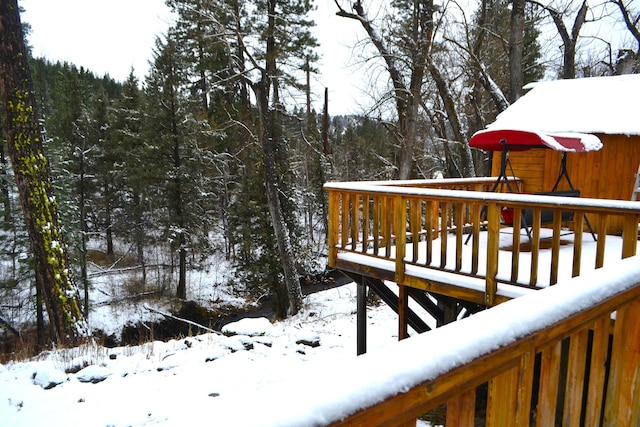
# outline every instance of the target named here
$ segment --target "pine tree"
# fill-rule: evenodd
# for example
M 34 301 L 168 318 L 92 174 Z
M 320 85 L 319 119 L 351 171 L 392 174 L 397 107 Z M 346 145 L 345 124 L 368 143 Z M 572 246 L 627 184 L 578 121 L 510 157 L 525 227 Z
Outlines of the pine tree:
M 207 199 L 209 183 L 206 177 L 205 166 L 212 161 L 212 155 L 205 147 L 211 144 L 212 133 L 206 121 L 198 120 L 194 112 L 198 110 L 189 96 L 184 64 L 174 33 L 170 31 L 165 42 L 157 38 L 153 64 L 145 84 L 146 106 L 146 140 L 154 141 L 147 167 L 155 173 L 154 182 L 159 188 L 158 195 L 160 199 L 158 205 L 163 207 L 165 213 L 163 224 L 165 237 L 170 243 L 171 249 L 178 254 L 178 281 L 176 293 L 177 298 L 187 299 L 187 254 L 189 250 L 194 251 L 208 243 L 207 233 L 208 225 Z
M 113 170 L 113 181 L 108 183 L 113 186 L 114 196 L 113 200 L 117 202 L 119 215 L 117 218 L 111 217 L 111 223 L 113 228 L 120 236 L 133 243 L 138 262 L 142 269 L 142 282 L 146 283 L 146 269 L 145 248 L 150 240 L 148 236 L 148 217 L 149 207 L 146 202 L 150 183 L 149 171 L 146 164 L 147 148 L 144 143 L 142 134 L 143 120 L 143 98 L 139 83 L 132 70 L 123 85 L 121 97 L 114 104 L 111 113 L 111 139 L 108 145 L 108 153 L 103 159 L 107 167 L 110 162 Z M 115 209 L 110 211 L 115 214 Z

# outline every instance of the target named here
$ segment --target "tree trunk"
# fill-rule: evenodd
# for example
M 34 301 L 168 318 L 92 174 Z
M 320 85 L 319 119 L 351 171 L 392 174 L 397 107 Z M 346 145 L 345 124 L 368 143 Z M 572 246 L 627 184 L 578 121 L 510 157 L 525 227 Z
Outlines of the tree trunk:
M 523 45 L 525 17 L 525 0 L 513 0 L 512 7 L 510 25 L 509 52 L 509 76 L 510 86 L 509 99 L 510 103 L 515 102 L 521 95 L 523 84 L 523 71 L 522 66 L 523 50 L 524 44 Z
M 268 107 L 268 98 L 263 81 L 253 86 L 256 94 L 261 126 L 260 137 L 263 157 L 264 171 L 264 181 L 272 224 L 276 238 L 278 250 L 282 265 L 285 279 L 286 292 L 279 292 L 280 296 L 288 295 L 289 315 L 295 315 L 302 307 L 302 293 L 298 275 L 294 260 L 293 250 L 283 213 L 279 193 L 279 189 L 276 166 L 275 143 L 272 133 L 272 121 Z
M 79 295 L 77 287 L 70 273 L 68 258 L 58 217 L 57 205 L 53 196 L 48 163 L 43 153 L 42 138 L 35 113 L 35 103 L 27 53 L 24 41 L 17 0 L 0 0 L 0 88 L 3 96 L 7 141 L 26 224 L 34 257 L 37 281 L 41 286 L 55 341 L 64 344 L 73 344 L 89 336 L 90 332 L 79 305 Z

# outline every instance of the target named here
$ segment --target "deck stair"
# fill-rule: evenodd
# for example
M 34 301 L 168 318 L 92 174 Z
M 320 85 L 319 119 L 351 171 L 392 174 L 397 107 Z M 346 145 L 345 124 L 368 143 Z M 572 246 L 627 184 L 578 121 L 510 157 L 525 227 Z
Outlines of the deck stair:
M 437 327 L 443 325 L 485 309 L 483 306 L 441 295 L 431 293 L 414 288 L 406 288 L 408 296 L 414 301 L 434 319 Z M 398 315 L 400 310 L 400 297 L 382 280 L 350 272 L 342 271 L 347 277 L 357 283 L 362 284 L 376 295 Z M 407 308 L 407 323 L 416 333 L 423 333 L 432 329 L 421 316 L 412 309 Z M 358 333 L 358 342 L 359 354 L 364 353 L 366 348 L 366 327 L 363 322 L 360 326 L 362 333 Z M 366 294 L 361 297 L 366 298 Z

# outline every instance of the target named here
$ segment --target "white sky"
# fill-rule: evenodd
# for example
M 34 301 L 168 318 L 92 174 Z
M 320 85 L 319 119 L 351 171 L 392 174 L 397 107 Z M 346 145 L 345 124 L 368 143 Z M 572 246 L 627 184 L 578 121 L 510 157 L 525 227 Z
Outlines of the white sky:
M 147 73 L 156 36 L 166 32 L 171 22 L 171 15 L 163 0 L 19 0 L 19 5 L 25 9 L 21 19 L 31 25 L 32 32 L 28 39 L 37 58 L 43 56 L 53 61 L 65 61 L 84 67 L 100 76 L 107 73 L 118 81 L 124 81 L 132 69 L 141 81 Z M 317 68 L 322 72 L 311 82 L 316 94 L 312 104 L 317 111 L 321 111 L 325 86 L 329 88 L 329 111 L 331 115 L 358 112 L 358 103 L 354 100 L 362 98 L 363 103 L 367 98 L 357 86 L 358 78 L 352 75 L 358 71 L 347 66 L 351 53 L 350 46 L 357 30 L 361 30 L 356 22 L 335 16 L 335 7 L 332 0 L 317 0 L 318 9 L 313 16 L 317 24 L 316 35 L 320 42 L 322 59 Z

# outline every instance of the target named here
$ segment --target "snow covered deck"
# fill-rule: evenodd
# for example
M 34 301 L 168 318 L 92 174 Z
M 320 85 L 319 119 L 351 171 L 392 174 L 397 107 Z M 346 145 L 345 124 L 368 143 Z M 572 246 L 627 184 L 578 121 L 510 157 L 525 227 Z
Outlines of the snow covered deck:
M 476 303 L 490 306 L 556 283 L 561 279 L 589 274 L 612 260 L 634 256 L 638 250 L 638 223 L 640 219 L 640 203 L 634 202 L 534 195 L 491 193 L 485 190 L 495 180 L 486 178 L 478 180 L 429 180 L 396 182 L 332 183 L 325 186 L 329 194 L 329 266 L 342 270 Z M 513 212 L 513 222 L 518 225 L 526 211 L 533 218 L 533 225 L 527 234 L 524 230 L 505 226 L 500 213 L 504 208 Z M 607 235 L 607 222 L 614 217 L 620 217 L 625 225 L 621 236 Z M 571 223 L 562 223 L 562 212 L 574 212 Z M 549 217 L 550 212 L 555 221 L 547 224 L 541 223 L 541 218 Z M 585 231 L 588 223 L 596 235 Z

